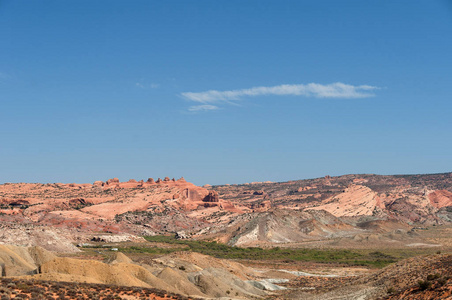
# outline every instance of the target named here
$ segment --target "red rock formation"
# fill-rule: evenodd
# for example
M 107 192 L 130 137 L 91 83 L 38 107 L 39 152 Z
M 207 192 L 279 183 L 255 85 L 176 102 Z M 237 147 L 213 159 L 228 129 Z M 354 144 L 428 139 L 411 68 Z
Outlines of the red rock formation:
M 152 184 L 156 183 L 155 182 L 153 178 L 148 178 L 147 183 Z
M 357 179 L 353 179 L 353 183 L 365 183 L 369 181 L 367 179 L 359 178 L 355 178 Z
M 204 199 L 195 189 L 191 189 L 187 188 L 183 190 L 183 196 L 190 201 L 195 202 L 200 202 Z
M 251 205 L 251 209 L 253 209 L 257 211 L 266 211 L 271 208 L 271 202 L 269 201 L 263 201 L 259 203 L 254 203 Z
M 366 215 L 370 216 L 373 215 L 375 208 L 380 208 L 383 204 L 378 198 L 377 193 L 373 191 L 369 188 L 364 186 L 351 184 L 343 193 L 328 199 L 324 201 L 324 204 L 319 206 L 313 207 L 310 209 L 317 210 L 324 210 L 332 214 L 337 217 L 350 216 L 348 217 Z
M 225 210 L 227 211 L 239 213 L 243 213 L 244 212 L 237 208 L 236 208 L 234 204 L 232 202 L 228 201 L 223 201 L 220 203 L 220 207 Z
M 170 178 L 169 177 L 165 177 L 163 181 L 165 182 L 169 182 L 170 180 Z
M 206 202 L 219 202 L 219 196 L 217 192 L 215 191 L 210 191 L 208 195 L 204 197 L 203 201 Z
M 304 187 L 300 187 L 296 190 L 299 192 L 307 191 L 313 189 L 317 188 L 314 186 L 315 187 L 310 186 L 306 186 Z
M 8 204 L 13 207 L 17 207 L 25 205 L 30 205 L 30 202 L 26 200 L 22 200 L 20 199 L 18 200 L 10 200 L 10 202 Z
M 446 190 L 438 190 L 428 194 L 428 195 L 431 205 L 437 208 L 447 207 L 448 206 L 452 206 L 452 192 L 450 192 Z
M 117 178 L 112 178 L 114 179 L 110 179 L 106 181 L 106 184 L 109 185 L 115 184 L 119 183 L 119 179 Z
M 265 192 L 261 190 L 259 191 L 254 191 L 253 195 L 264 195 L 265 193 Z
M 327 185 L 331 185 L 331 181 L 329 180 L 331 180 L 331 176 L 327 175 L 324 177 L 324 179 L 323 184 Z

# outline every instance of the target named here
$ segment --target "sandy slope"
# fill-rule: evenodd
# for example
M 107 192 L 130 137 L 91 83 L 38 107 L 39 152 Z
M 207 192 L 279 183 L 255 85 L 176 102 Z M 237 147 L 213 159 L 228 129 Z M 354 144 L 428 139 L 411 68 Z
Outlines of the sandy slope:
M 110 263 L 105 263 L 93 260 L 84 260 L 65 257 L 56 257 L 51 253 L 39 247 L 21 247 L 0 245 L 0 270 L 4 276 L 14 276 L 29 280 L 30 279 L 52 281 L 62 281 L 88 283 L 98 283 L 110 285 L 130 286 L 159 289 L 178 294 L 210 298 L 226 297 L 247 298 L 267 295 L 264 291 L 253 286 L 245 280 L 252 276 L 253 270 L 238 263 L 223 260 L 195 253 L 174 253 L 153 261 L 152 265 L 139 265 L 122 253 L 114 253 Z

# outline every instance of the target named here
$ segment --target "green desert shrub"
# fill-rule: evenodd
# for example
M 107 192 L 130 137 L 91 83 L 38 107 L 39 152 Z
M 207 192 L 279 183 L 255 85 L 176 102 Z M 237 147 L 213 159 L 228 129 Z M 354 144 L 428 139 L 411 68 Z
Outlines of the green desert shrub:
M 423 281 L 425 280 L 420 280 L 419 279 L 418 284 L 420 290 L 425 290 L 431 287 L 432 283 L 429 281 L 427 280 Z

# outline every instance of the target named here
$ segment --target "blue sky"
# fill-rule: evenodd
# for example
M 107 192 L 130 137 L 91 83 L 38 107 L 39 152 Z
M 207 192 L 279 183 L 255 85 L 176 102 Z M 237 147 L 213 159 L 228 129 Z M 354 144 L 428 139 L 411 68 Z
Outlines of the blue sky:
M 220 184 L 270 180 L 278 181 L 355 173 L 395 174 L 449 172 L 452 165 L 452 1 L 361 1 L 184 1 L 20 1 L 0 1 L 0 182 L 90 182 L 116 177 L 120 180 L 183 176 L 196 184 Z

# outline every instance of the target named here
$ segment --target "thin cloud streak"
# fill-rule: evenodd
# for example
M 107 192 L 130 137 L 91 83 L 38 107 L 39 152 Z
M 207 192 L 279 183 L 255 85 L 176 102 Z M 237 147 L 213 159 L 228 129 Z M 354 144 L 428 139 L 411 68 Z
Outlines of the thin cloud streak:
M 219 109 L 219 107 L 212 105 L 196 105 L 198 106 L 193 106 L 189 107 L 188 111 L 193 112 L 195 112 L 210 111 Z
M 299 96 L 319 98 L 342 98 L 346 99 L 374 97 L 375 95 L 372 91 L 379 89 L 378 87 L 367 85 L 362 85 L 356 86 L 338 82 L 336 83 L 328 84 L 326 85 L 314 83 L 304 84 L 287 84 L 269 87 L 256 87 L 245 89 L 225 91 L 211 90 L 203 92 L 189 92 L 181 93 L 181 96 L 191 101 L 206 104 L 215 104 L 240 100 L 243 97 L 251 97 L 272 95 L 285 96 Z

